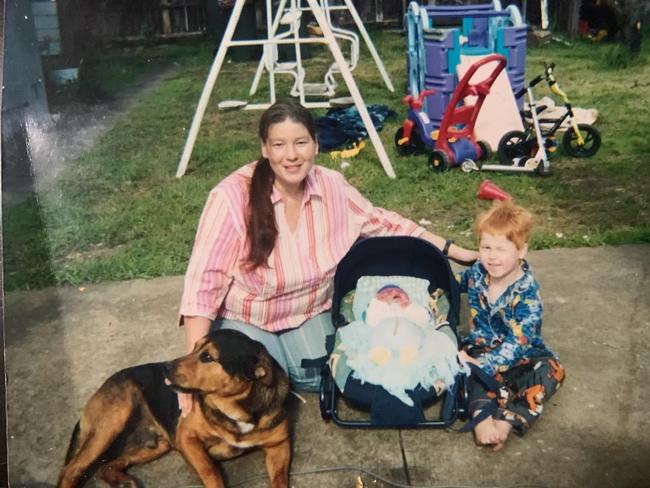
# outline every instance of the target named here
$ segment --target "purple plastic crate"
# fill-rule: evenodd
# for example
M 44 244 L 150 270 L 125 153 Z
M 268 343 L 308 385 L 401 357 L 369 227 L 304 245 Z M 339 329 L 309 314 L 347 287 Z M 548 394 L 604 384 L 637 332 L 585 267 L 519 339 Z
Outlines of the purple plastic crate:
M 437 5 L 433 6 L 426 6 L 425 8 L 429 17 L 432 18 L 458 18 L 468 16 L 472 16 L 471 13 L 481 13 L 494 11 L 494 6 L 491 2 L 486 4 L 464 5 L 456 6 L 452 5 L 442 6 Z
M 488 20 L 487 18 L 475 18 L 472 22 L 472 27 L 468 33 L 468 46 L 476 46 L 483 47 L 488 46 L 490 41 L 489 37 Z
M 452 35 L 453 29 L 442 39 L 424 34 L 425 64 L 425 88 L 433 88 L 437 93 L 428 97 L 425 106 L 426 112 L 434 125 L 439 126 L 449 100 L 457 85 L 456 67 L 453 60 L 458 57 L 461 48 L 457 43 L 457 36 Z M 514 27 L 510 26 L 497 29 L 495 51 L 507 58 L 507 71 L 514 94 L 525 87 L 525 73 L 527 50 L 527 25 Z M 496 12 L 492 3 L 458 6 L 435 6 L 425 7 L 433 27 L 438 22 L 453 19 L 462 21 L 463 18 L 472 18 L 475 29 L 471 31 L 469 46 L 489 44 L 483 37 L 488 34 L 487 24 L 489 18 L 507 15 L 505 11 Z M 517 100 L 519 108 L 523 107 L 524 97 Z
M 514 73 L 508 71 L 508 75 L 510 83 L 512 88 L 513 94 L 517 93 L 521 90 L 526 87 L 525 76 L 524 74 Z M 524 95 L 517 99 L 517 103 L 519 110 L 523 110 L 525 95 Z
M 523 74 L 525 73 L 527 46 L 527 26 L 520 26 L 518 27 L 508 27 L 502 29 L 502 40 L 503 46 L 508 52 L 508 69 Z
M 453 47 L 454 41 L 454 35 L 448 35 L 443 39 L 441 40 L 429 37 L 425 34 L 424 38 L 425 60 L 425 76 L 440 76 L 449 72 L 448 51 Z
M 439 127 L 450 99 L 457 85 L 457 78 L 455 74 L 443 74 L 438 77 L 425 76 L 425 89 L 433 88 L 436 92 L 426 98 L 426 112 L 429 118 L 432 122 L 435 128 Z
M 497 36 L 497 43 L 496 50 L 507 58 L 508 62 L 507 67 L 507 71 L 512 89 L 515 94 L 525 87 L 525 74 L 527 50 L 527 26 L 520 26 L 516 27 L 505 27 L 499 30 Z M 518 109 L 523 109 L 524 97 L 520 97 L 517 101 Z

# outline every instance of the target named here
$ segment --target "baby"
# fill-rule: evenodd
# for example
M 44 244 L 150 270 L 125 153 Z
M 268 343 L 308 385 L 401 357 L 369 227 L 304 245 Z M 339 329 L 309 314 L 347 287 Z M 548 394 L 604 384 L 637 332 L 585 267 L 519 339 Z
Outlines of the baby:
M 359 281 L 353 307 L 356 319 L 337 331 L 338 352 L 346 355 L 346 363 L 352 370 L 353 376 L 361 381 L 381 386 L 389 393 L 411 407 L 414 403 L 408 392 L 419 385 L 425 389 L 434 388 L 439 392 L 454 382 L 454 378 L 461 370 L 457 360 L 457 342 L 447 334 L 437 329 L 428 301 L 428 281 L 412 277 L 394 277 L 386 280 L 381 284 L 373 285 L 379 277 L 362 277 Z
M 424 327 L 428 325 L 432 319 L 432 314 L 427 308 L 412 302 L 407 293 L 397 285 L 389 284 L 379 289 L 363 314 L 362 320 L 373 329 L 370 339 L 370 349 L 368 359 L 381 366 L 387 365 L 394 357 L 403 365 L 408 364 L 416 359 L 424 336 Z

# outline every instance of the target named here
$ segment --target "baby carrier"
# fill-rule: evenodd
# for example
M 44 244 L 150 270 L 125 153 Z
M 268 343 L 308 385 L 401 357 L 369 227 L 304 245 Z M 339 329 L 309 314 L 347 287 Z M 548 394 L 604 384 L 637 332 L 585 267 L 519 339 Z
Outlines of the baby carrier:
M 340 262 L 335 274 L 332 313 L 336 334 L 328 345 L 330 356 L 327 365 L 323 367 L 320 391 L 320 409 L 322 417 L 345 427 L 423 427 L 444 428 L 467 415 L 465 380 L 465 371 L 456 360 L 460 299 L 458 285 L 446 258 L 437 248 L 426 241 L 412 237 L 376 237 L 358 241 Z M 393 287 L 413 301 L 415 311 L 423 304 L 432 318 L 425 326 L 413 325 L 415 313 L 406 314 L 411 309 L 402 304 L 403 318 L 391 321 L 371 320 L 371 295 Z M 401 352 L 395 352 L 393 341 L 402 341 Z

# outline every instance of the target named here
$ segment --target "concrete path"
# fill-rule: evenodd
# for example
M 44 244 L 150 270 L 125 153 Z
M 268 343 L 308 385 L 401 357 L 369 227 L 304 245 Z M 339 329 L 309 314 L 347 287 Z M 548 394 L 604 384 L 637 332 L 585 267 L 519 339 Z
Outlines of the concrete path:
M 371 487 L 395 486 L 376 478 L 386 478 L 403 485 L 457 486 L 633 487 L 650 486 L 650 390 L 648 386 L 650 311 L 650 246 L 623 246 L 582 249 L 560 249 L 530 253 L 530 260 L 542 286 L 546 306 L 544 332 L 548 344 L 561 356 L 568 378 L 535 427 L 525 438 L 511 438 L 502 452 L 492 453 L 475 446 L 470 435 L 438 430 L 349 430 L 321 421 L 317 395 L 305 395 L 306 403 L 291 399 L 294 433 L 291 487 L 354 487 L 358 474 Z M 9 473 L 12 487 L 50 487 L 55 483 L 78 412 L 87 398 L 114 371 L 135 364 L 169 359 L 182 354 L 182 331 L 175 327 L 176 311 L 182 284 L 182 277 L 91 285 L 83 289 L 69 288 L 10 293 L 6 298 L 6 353 L 8 388 Z M 201 485 L 179 455 L 173 452 L 158 461 L 132 470 L 148 488 L 187 488 Z M 230 486 L 266 487 L 262 455 L 258 452 L 222 464 Z M 309 471 L 345 467 L 355 469 L 304 474 Z M 93 479 L 86 486 L 97 486 Z

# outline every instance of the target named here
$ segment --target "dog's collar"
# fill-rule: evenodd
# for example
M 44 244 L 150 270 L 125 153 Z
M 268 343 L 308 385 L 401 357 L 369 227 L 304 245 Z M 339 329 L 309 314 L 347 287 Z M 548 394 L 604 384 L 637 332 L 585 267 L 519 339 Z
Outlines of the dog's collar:
M 228 425 L 232 429 L 244 434 L 248 433 L 258 426 L 258 419 L 252 418 L 250 422 L 232 417 L 228 415 L 219 408 L 208 406 L 204 400 L 200 398 L 200 407 L 206 417 L 211 421 Z M 263 427 L 264 430 L 272 429 L 278 425 L 286 419 L 286 412 L 281 410 L 267 423 Z
M 200 407 L 204 414 L 208 419 L 217 423 L 224 424 L 241 433 L 247 433 L 254 429 L 256 425 L 255 423 L 235 418 L 227 414 L 218 408 L 210 406 L 202 399 L 200 401 Z

